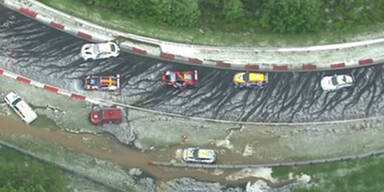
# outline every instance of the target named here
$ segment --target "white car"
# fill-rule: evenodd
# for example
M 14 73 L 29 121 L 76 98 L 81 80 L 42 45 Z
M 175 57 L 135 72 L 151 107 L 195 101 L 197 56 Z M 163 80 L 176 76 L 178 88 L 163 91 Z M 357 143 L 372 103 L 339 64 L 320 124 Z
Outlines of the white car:
M 343 75 L 345 74 L 341 75 L 326 76 L 321 79 L 321 86 L 324 91 L 330 91 L 337 90 L 343 88 L 350 87 L 354 86 L 354 79 L 349 75 Z
M 120 53 L 120 49 L 118 45 L 116 43 L 112 42 L 104 42 L 106 43 L 88 44 L 84 44 L 81 49 L 81 56 L 85 59 L 83 60 L 93 59 L 93 60 L 110 58 L 111 57 L 117 57 Z
M 190 148 L 186 148 L 183 152 L 183 159 L 185 162 L 194 163 L 214 163 L 216 159 L 216 154 L 214 150 L 208 149 Z
M 4 99 L 9 106 L 28 124 L 35 120 L 37 117 L 37 115 L 27 103 L 24 100 L 23 101 L 19 95 L 17 95 L 13 90 L 6 95 Z

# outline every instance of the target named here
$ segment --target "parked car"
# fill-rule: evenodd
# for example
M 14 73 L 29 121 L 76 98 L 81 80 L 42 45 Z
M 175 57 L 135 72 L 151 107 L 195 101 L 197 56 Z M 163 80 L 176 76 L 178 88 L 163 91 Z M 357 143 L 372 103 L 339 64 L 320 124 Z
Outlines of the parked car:
M 191 71 L 175 71 L 167 70 L 166 72 L 162 74 L 162 82 L 163 86 L 167 86 L 177 88 L 182 88 L 195 87 L 197 83 L 198 78 L 198 74 L 197 70 Z
M 189 148 L 188 148 L 185 148 L 183 152 L 183 159 L 185 162 L 192 163 L 214 163 L 216 160 L 216 154 L 214 150 L 210 149 Z
M 120 124 L 122 121 L 122 113 L 121 109 L 117 108 L 108 108 L 110 109 L 95 110 L 91 111 L 90 114 L 90 122 L 95 125 L 100 125 L 113 123 L 111 124 Z
M 268 75 L 267 73 L 247 72 L 239 72 L 241 73 L 236 73 L 233 78 L 233 82 L 236 88 L 263 88 L 267 86 L 268 80 Z
M 106 42 L 104 43 L 88 44 L 84 44 L 81 49 L 81 56 L 85 59 L 83 60 L 93 59 L 93 60 L 110 58 L 111 57 L 115 57 L 119 56 L 120 52 L 120 49 L 118 45 L 114 42 Z
M 351 75 L 347 75 L 343 74 L 342 75 L 338 75 L 326 76 L 322 78 L 320 83 L 323 90 L 326 91 L 333 91 L 338 90 L 343 88 L 352 87 L 354 86 L 354 80 L 352 76 Z
M 117 75 L 105 76 L 89 75 L 85 77 L 84 82 L 84 89 L 89 90 L 100 90 L 105 91 L 103 90 L 110 91 L 114 91 L 119 89 L 120 87 L 120 76 L 118 73 Z
M 7 94 L 6 95 L 4 99 L 7 104 L 15 111 L 18 116 L 22 118 L 22 120 L 28 124 L 35 120 L 38 116 L 37 115 L 33 110 L 17 93 L 13 91 L 12 91 Z

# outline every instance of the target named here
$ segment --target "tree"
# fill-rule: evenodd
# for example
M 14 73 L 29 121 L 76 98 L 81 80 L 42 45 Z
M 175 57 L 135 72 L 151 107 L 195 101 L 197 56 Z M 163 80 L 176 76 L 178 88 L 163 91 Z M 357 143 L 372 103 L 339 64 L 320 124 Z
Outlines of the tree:
M 290 33 L 301 33 L 317 31 L 321 25 L 321 9 L 323 1 L 321 0 L 286 0 L 282 1 L 278 0 L 269 0 L 263 5 L 262 12 L 261 24 L 263 27 L 275 32 L 283 33 L 287 32 Z
M 67 191 L 67 179 L 61 170 L 53 166 L 49 165 L 45 165 L 37 161 L 26 158 L 20 157 L 20 155 L 8 150 L 0 149 L 0 192 L 47 192 L 52 191 L 59 192 L 63 192 Z
M 244 14 L 243 4 L 241 0 L 224 0 L 223 3 L 223 7 L 222 12 L 226 21 L 228 22 L 232 22 L 242 17 Z
M 200 12 L 198 4 L 198 1 L 194 0 L 158 0 L 153 7 L 152 10 L 155 14 L 154 16 L 163 22 L 173 26 L 184 27 L 188 27 L 195 26 L 198 22 L 201 13 Z

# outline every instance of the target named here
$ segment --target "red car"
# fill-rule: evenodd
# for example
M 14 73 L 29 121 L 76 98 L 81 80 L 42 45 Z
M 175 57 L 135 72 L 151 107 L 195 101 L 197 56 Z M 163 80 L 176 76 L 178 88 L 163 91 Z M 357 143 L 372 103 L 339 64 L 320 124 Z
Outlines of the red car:
M 171 86 L 175 88 L 180 88 L 195 87 L 197 83 L 198 78 L 198 74 L 197 70 L 191 71 L 186 71 L 182 72 L 178 71 L 173 71 L 169 70 L 162 74 L 162 82 L 163 86 Z
M 101 125 L 109 123 L 118 124 L 120 124 L 122 121 L 122 111 L 118 108 L 109 108 L 111 109 L 95 110 L 91 111 L 90 116 L 90 122 L 95 125 Z

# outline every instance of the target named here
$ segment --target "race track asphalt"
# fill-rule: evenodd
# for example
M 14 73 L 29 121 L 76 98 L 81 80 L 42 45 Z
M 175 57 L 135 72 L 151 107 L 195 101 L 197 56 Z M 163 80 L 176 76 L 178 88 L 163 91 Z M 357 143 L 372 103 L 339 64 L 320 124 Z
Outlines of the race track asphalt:
M 79 54 L 80 47 L 87 42 L 39 23 L 12 11 L 0 7 L 0 67 L 36 80 L 64 88 L 73 89 L 74 85 L 73 81 L 79 81 L 87 74 L 121 74 L 122 89 L 118 100 L 122 101 L 133 97 L 138 98 L 132 104 L 151 109 L 193 116 L 219 119 L 245 121 L 282 122 L 306 122 L 351 119 L 384 114 L 383 85 L 383 65 L 347 70 L 342 70 L 331 72 L 300 72 L 269 73 L 269 84 L 267 88 L 257 90 L 235 89 L 232 84 L 232 77 L 237 71 L 203 68 L 171 63 L 129 54 L 124 52 L 117 58 L 105 60 L 84 62 Z M 160 74 L 167 69 L 178 70 L 188 70 L 195 69 L 199 71 L 199 82 L 197 88 L 184 90 L 178 90 L 162 87 L 160 81 Z M 319 82 L 322 76 L 334 74 L 352 74 L 356 80 L 356 87 L 335 92 L 324 92 L 320 87 Z

